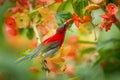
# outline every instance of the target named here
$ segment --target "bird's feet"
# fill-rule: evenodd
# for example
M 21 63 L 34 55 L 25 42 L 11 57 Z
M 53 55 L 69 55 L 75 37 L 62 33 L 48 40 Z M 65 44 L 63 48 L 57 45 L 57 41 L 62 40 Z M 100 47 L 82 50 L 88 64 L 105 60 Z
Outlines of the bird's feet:
M 41 68 L 49 73 L 50 71 L 48 67 L 47 66 L 47 61 L 45 59 L 43 62 L 43 68 Z

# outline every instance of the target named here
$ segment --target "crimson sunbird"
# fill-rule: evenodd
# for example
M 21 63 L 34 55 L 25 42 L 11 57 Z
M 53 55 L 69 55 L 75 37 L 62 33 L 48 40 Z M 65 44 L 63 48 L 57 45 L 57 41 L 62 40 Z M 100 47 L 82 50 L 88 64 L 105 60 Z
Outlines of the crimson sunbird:
M 70 19 L 66 21 L 63 25 L 63 26 L 57 28 L 56 33 L 52 36 L 45 40 L 40 44 L 37 46 L 38 47 L 34 49 L 31 53 L 27 55 L 23 58 L 16 62 L 18 62 L 18 63 L 22 61 L 27 59 L 31 59 L 37 56 L 38 56 L 39 52 L 41 55 L 40 59 L 41 58 L 43 60 L 47 57 L 53 54 L 58 51 L 58 49 L 62 46 L 62 42 L 63 43 L 67 28 L 70 23 L 71 21 L 72 23 L 72 19 Z

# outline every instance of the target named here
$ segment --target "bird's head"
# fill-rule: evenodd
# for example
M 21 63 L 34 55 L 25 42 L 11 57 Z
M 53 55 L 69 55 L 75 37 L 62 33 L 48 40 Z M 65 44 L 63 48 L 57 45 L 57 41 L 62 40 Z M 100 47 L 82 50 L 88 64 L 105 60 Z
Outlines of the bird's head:
M 69 24 L 67 23 L 66 23 L 62 26 L 58 27 L 57 31 L 55 32 L 58 33 L 65 33 L 67 28 Z

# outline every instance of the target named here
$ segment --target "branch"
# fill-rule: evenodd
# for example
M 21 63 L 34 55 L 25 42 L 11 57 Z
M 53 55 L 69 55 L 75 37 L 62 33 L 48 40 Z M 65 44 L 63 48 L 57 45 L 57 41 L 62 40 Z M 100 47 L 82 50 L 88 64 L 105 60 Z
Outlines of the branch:
M 40 38 L 39 33 L 36 27 L 37 23 L 33 21 L 32 26 L 37 40 L 38 45 L 41 43 L 41 39 Z M 31 3 L 29 7 L 30 13 L 32 12 L 32 7 Z
M 34 10 L 31 10 L 30 13 L 31 14 L 38 11 L 39 9 L 43 7 L 44 8 L 48 7 L 56 3 L 54 2 L 48 5 L 45 5 Z

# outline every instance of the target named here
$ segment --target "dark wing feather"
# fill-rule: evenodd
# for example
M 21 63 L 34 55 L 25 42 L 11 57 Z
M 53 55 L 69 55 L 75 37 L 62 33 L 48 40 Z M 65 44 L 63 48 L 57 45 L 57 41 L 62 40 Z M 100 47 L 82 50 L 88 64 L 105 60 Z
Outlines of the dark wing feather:
M 49 43 L 45 45 L 40 44 L 37 48 L 32 51 L 32 52 L 21 59 L 16 62 L 19 63 L 25 60 L 34 58 L 35 57 L 41 52 L 43 54 L 44 53 L 46 57 L 49 53 L 50 54 L 55 53 L 60 47 L 60 43 L 58 42 L 53 42 Z
M 44 53 L 45 53 L 45 57 L 49 55 L 51 55 L 57 51 L 60 47 L 60 42 L 54 41 L 56 42 L 51 42 L 42 47 L 41 52 Z

